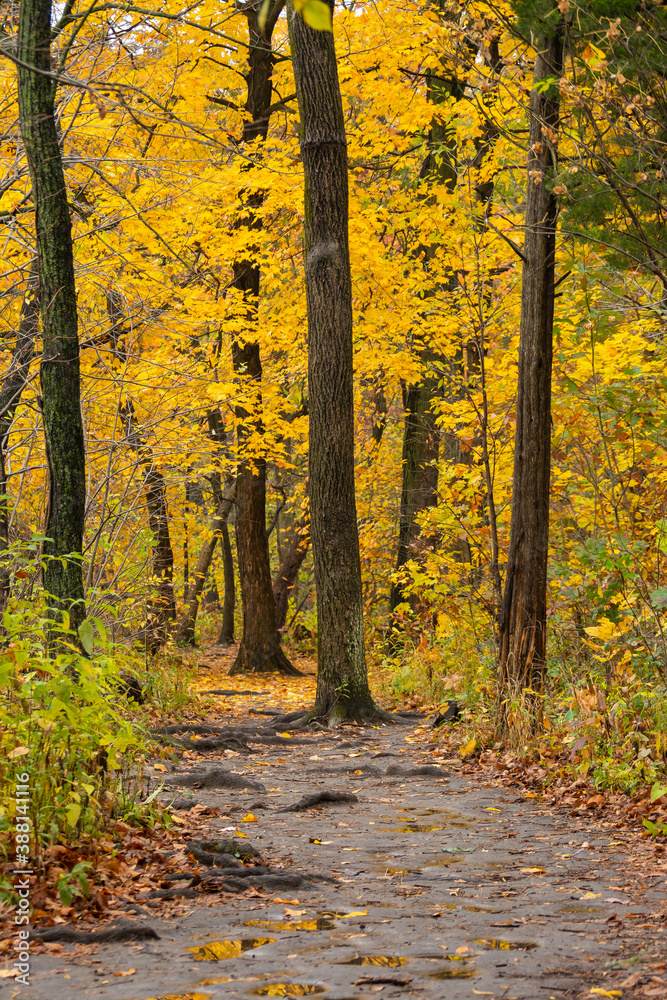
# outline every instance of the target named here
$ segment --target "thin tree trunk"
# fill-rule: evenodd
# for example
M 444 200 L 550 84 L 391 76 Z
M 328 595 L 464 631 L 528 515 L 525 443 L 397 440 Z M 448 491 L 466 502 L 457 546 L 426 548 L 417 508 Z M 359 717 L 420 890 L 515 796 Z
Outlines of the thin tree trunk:
M 314 716 L 328 718 L 329 725 L 377 715 L 368 684 L 365 656 L 362 587 L 354 476 L 354 417 L 352 295 L 348 237 L 348 185 L 345 125 L 332 32 L 312 30 L 295 11 L 290 0 L 288 7 L 288 22 L 301 125 L 301 151 L 304 173 L 305 205 L 304 251 L 308 328 L 308 375 L 310 412 L 309 480 L 311 527 L 318 612 L 318 674 Z
M 209 537 L 203 545 L 193 573 L 193 579 L 188 592 L 185 612 L 179 624 L 178 631 L 178 638 L 180 642 L 190 645 L 195 645 L 195 625 L 200 600 L 206 579 L 213 557 L 216 545 L 238 495 L 238 483 L 234 482 L 225 493 L 209 529 Z
M 266 461 L 263 455 L 250 450 L 249 441 L 263 438 L 261 379 L 262 371 L 259 345 L 254 339 L 260 283 L 260 271 L 255 257 L 250 253 L 247 259 L 235 260 L 233 286 L 242 292 L 246 307 L 247 330 L 242 340 L 234 340 L 232 347 L 233 370 L 243 378 L 249 402 L 236 407 L 238 453 L 236 534 L 238 563 L 243 611 L 243 633 L 237 656 L 229 673 L 278 671 L 292 675 L 299 675 L 281 648 L 272 593 L 269 547 L 266 531 Z M 243 144 L 266 138 L 270 116 L 274 56 L 271 45 L 272 30 L 284 4 L 284 0 L 274 0 L 270 7 L 264 29 L 260 28 L 258 20 L 263 0 L 253 0 L 242 7 L 248 21 L 249 37 L 246 111 L 248 116 L 244 124 Z M 258 211 L 264 201 L 264 191 L 249 187 L 244 194 L 244 213 L 236 228 L 257 232 L 263 226 Z M 251 164 L 248 164 L 248 184 L 251 185 Z
M 499 702 L 501 731 L 512 728 L 510 700 L 523 698 L 532 729 L 540 725 L 546 666 L 546 609 L 551 443 L 551 388 L 557 200 L 549 182 L 557 166 L 556 135 L 559 123 L 559 93 L 557 80 L 562 76 L 563 47 L 562 23 L 549 38 L 538 39 L 530 104 L 530 143 L 527 164 L 527 186 L 516 421 L 510 544 L 499 632 Z M 556 82 L 546 86 L 542 83 L 551 76 Z
M 6 458 L 10 429 L 24 389 L 27 383 L 39 322 L 39 302 L 37 296 L 38 270 L 36 257 L 31 266 L 26 291 L 24 295 L 12 360 L 0 388 L 0 560 L 9 547 L 9 503 Z M 8 566 L 0 561 L 0 612 L 5 608 L 10 592 L 10 575 Z
M 234 563 L 228 524 L 224 523 L 221 531 L 224 583 L 224 590 L 222 622 L 216 645 L 229 646 L 234 642 L 235 616 L 235 605 L 236 601 L 235 584 Z
M 146 627 L 147 645 L 152 654 L 167 641 L 169 622 L 176 618 L 176 610 L 173 580 L 174 559 L 170 536 L 165 480 L 163 476 L 156 467 L 152 450 L 145 444 L 134 422 L 134 411 L 132 402 L 128 400 L 122 410 L 128 444 L 138 453 L 145 470 L 146 503 L 149 515 L 149 525 L 154 538 L 153 555 L 153 576 L 157 582 L 157 596 L 151 603 L 151 607 Z
M 431 403 L 437 390 L 437 379 L 428 379 L 418 385 L 405 386 L 403 392 L 405 419 L 402 458 L 402 488 L 399 521 L 399 534 L 396 570 L 400 571 L 407 561 L 416 554 L 421 530 L 417 523 L 417 517 L 420 512 L 435 505 L 437 501 L 438 465 L 440 437 Z M 405 595 L 401 582 L 394 582 L 391 587 L 390 598 L 390 611 L 394 611 L 399 604 L 410 599 Z
M 304 515 L 295 526 L 293 538 L 284 555 L 273 583 L 273 593 L 275 605 L 277 627 L 280 629 L 284 628 L 286 622 L 289 598 L 308 550 L 310 538 L 308 526 L 308 518 Z
M 64 614 L 68 614 L 71 629 L 75 631 L 86 616 L 82 571 L 82 550 L 85 510 L 85 456 L 80 394 L 78 323 L 70 215 L 54 107 L 56 89 L 54 81 L 42 74 L 51 72 L 51 0 L 21 0 L 17 43 L 18 71 L 19 121 L 32 180 L 39 273 L 39 294 L 43 339 L 41 378 L 45 438 L 49 477 L 49 501 L 46 527 L 44 585 L 49 596 L 50 643 L 56 645 Z

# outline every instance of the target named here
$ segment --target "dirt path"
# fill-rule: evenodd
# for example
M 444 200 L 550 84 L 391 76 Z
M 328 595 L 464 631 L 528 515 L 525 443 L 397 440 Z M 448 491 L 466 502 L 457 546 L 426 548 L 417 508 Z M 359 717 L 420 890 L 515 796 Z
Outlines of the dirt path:
M 30 987 L 6 986 L 7 995 L 34 1000 L 59 1000 L 76 996 L 114 1000 L 213 998 L 324 994 L 328 1000 L 368 997 L 486 997 L 555 1000 L 581 996 L 667 997 L 666 947 L 660 919 L 667 872 L 649 845 L 561 812 L 462 772 L 456 761 L 436 766 L 429 748 L 411 740 L 415 727 L 397 727 L 292 736 L 281 745 L 251 744 L 252 755 L 230 756 L 230 751 L 187 752 L 171 776 L 174 796 L 191 796 L 204 807 L 219 807 L 201 839 L 254 845 L 262 857 L 249 859 L 252 869 L 219 854 L 204 865 L 181 853 L 181 877 L 164 884 L 186 894 L 171 902 L 144 891 L 129 917 L 139 929 L 153 928 L 160 938 L 103 944 L 63 944 L 61 952 L 32 958 Z M 307 795 L 327 790 L 355 795 L 359 801 L 330 802 L 297 811 L 279 811 Z M 244 789 L 180 786 L 184 778 L 206 786 L 205 775 L 217 769 L 239 779 Z M 264 724 L 267 716 L 250 715 L 233 723 L 244 728 Z M 244 698 L 247 709 L 260 702 Z M 247 789 L 248 780 L 265 787 Z M 258 822 L 242 820 L 251 812 Z

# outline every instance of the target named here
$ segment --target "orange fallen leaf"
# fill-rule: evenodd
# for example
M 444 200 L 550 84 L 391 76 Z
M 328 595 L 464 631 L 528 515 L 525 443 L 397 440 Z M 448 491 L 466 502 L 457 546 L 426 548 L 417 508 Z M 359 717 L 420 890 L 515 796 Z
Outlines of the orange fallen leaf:
M 113 974 L 115 978 L 116 977 L 123 977 L 132 975 L 136 973 L 136 969 L 132 968 L 126 971 L 119 971 Z

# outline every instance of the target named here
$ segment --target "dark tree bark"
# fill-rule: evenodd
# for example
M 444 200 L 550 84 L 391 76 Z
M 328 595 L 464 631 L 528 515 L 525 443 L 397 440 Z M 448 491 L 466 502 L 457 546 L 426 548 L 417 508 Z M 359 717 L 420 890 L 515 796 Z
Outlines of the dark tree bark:
M 327 719 L 330 726 L 352 720 L 373 718 L 377 713 L 368 684 L 365 656 L 362 587 L 354 476 L 354 418 L 352 296 L 348 238 L 348 187 L 345 125 L 332 32 L 311 29 L 288 3 L 288 22 L 301 126 L 301 148 L 305 187 L 305 273 L 308 326 L 308 375 L 310 412 L 309 479 L 311 529 L 318 614 L 318 674 L 314 716 Z
M 277 627 L 280 629 L 284 628 L 286 622 L 289 598 L 296 582 L 301 567 L 307 554 L 310 538 L 307 517 L 301 517 L 295 528 L 292 540 L 284 554 L 282 561 L 273 583 L 273 590 Z
M 506 731 L 511 725 L 509 699 L 523 698 L 533 728 L 540 725 L 546 666 L 546 607 L 551 447 L 551 387 L 557 199 L 550 189 L 550 180 L 557 168 L 557 132 L 559 124 L 559 83 L 537 87 L 549 77 L 561 78 L 563 61 L 562 23 L 549 37 L 538 39 L 530 104 L 530 143 L 527 164 L 527 185 L 516 420 L 510 543 L 499 631 L 499 690 L 500 728 Z
M 147 647 L 152 654 L 167 641 L 170 622 L 176 618 L 176 610 L 173 580 L 174 559 L 170 536 L 165 482 L 163 476 L 156 467 L 152 450 L 147 446 L 135 424 L 133 404 L 129 400 L 122 409 L 128 444 L 136 451 L 145 469 L 145 489 L 150 528 L 154 538 L 153 555 L 153 576 L 157 583 L 157 596 L 151 603 L 146 629 Z
M 235 616 L 235 607 L 236 601 L 234 563 L 228 524 L 224 523 L 221 532 L 221 540 L 223 564 L 224 586 L 224 593 L 221 628 L 216 645 L 229 646 L 234 642 Z
M 30 269 L 27 287 L 23 300 L 12 360 L 0 386 L 0 560 L 9 547 L 9 505 L 6 457 L 11 426 L 24 389 L 27 383 L 39 322 L 39 302 L 37 296 L 38 269 L 36 258 Z M 9 567 L 0 563 L 0 613 L 3 610 L 9 597 L 10 585 Z
M 216 545 L 234 504 L 238 488 L 237 483 L 233 483 L 228 489 L 224 495 L 209 529 L 209 537 L 203 546 L 193 572 L 193 579 L 188 591 L 185 612 L 179 624 L 178 631 L 178 638 L 181 643 L 195 645 L 195 627 L 197 614 L 202 592 L 213 557 Z
M 402 458 L 402 485 L 396 570 L 400 571 L 407 561 L 416 555 L 421 531 L 417 523 L 417 517 L 420 512 L 435 505 L 437 501 L 438 467 L 440 437 L 431 403 L 437 391 L 437 379 L 428 379 L 418 385 L 405 386 L 403 392 L 405 419 Z M 400 583 L 394 582 L 391 587 L 390 598 L 390 611 L 394 611 L 398 605 L 407 599 Z
M 246 307 L 247 330 L 243 340 L 235 340 L 232 346 L 233 371 L 243 378 L 248 403 L 236 407 L 238 455 L 236 536 L 238 565 L 243 609 L 243 634 L 236 659 L 229 673 L 279 671 L 293 676 L 301 673 L 292 666 L 281 647 L 276 621 L 272 590 L 269 548 L 266 532 L 266 462 L 264 456 L 250 451 L 249 440 L 263 437 L 261 384 L 262 372 L 259 344 L 254 340 L 261 271 L 250 247 L 247 259 L 235 260 L 233 286 L 242 292 Z M 246 113 L 243 134 L 244 145 L 266 137 L 270 118 L 274 56 L 271 45 L 273 27 L 284 6 L 284 0 L 273 0 L 263 30 L 258 21 L 263 0 L 252 0 L 242 8 L 248 22 L 249 36 Z M 260 230 L 262 223 L 258 211 L 264 199 L 263 190 L 251 188 L 251 164 L 248 164 L 248 187 L 243 193 L 244 209 L 236 227 L 250 232 Z
M 18 93 L 20 126 L 32 180 L 39 273 L 39 294 L 43 339 L 41 382 L 46 450 L 49 473 L 49 501 L 46 528 L 44 586 L 50 597 L 51 645 L 56 644 L 64 613 L 68 615 L 71 629 L 76 630 L 86 616 L 82 572 L 82 549 L 85 509 L 85 456 L 80 394 L 78 320 L 70 219 L 61 152 L 54 111 L 55 83 L 42 73 L 51 73 L 51 0 L 21 0 L 17 43 L 18 71 Z

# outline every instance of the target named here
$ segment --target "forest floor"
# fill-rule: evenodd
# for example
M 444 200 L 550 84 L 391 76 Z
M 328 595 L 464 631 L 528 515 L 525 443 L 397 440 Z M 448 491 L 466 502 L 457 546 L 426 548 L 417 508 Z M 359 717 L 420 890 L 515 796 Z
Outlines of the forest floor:
M 493 997 L 505 1000 L 561 1000 L 584 996 L 667 998 L 666 854 L 629 828 L 549 804 L 523 786 L 503 787 L 496 771 L 438 752 L 421 720 L 403 725 L 308 732 L 267 729 L 273 711 L 287 712 L 313 703 L 314 679 L 224 677 L 220 651 L 201 650 L 201 689 L 237 692 L 216 696 L 207 723 L 218 728 L 234 727 L 240 743 L 210 748 L 229 736 L 194 732 L 201 748 L 174 748 L 151 762 L 152 780 L 166 782 L 161 796 L 172 803 L 175 826 L 167 846 L 148 845 L 140 836 L 128 842 L 126 890 L 110 900 L 105 920 L 95 920 L 95 933 L 112 931 L 109 941 L 78 938 L 94 925 L 78 922 L 76 931 L 63 915 L 34 942 L 29 987 L 5 979 L 6 996 L 36 1000 L 65 1000 L 76 995 L 111 1000 L 200 1000 L 232 997 L 325 995 L 327 1000 L 369 997 Z M 285 811 L 307 795 L 343 792 L 341 799 Z M 224 853 L 232 839 L 241 858 Z

